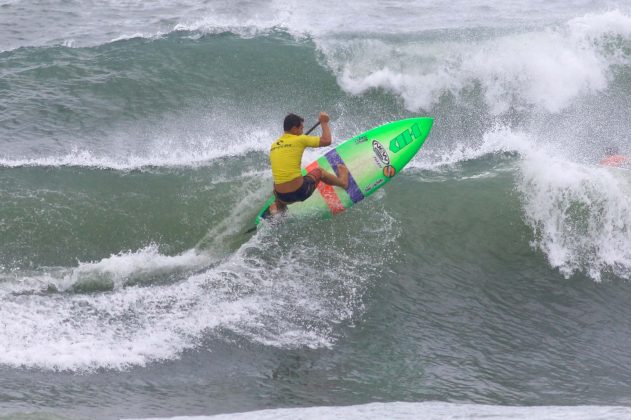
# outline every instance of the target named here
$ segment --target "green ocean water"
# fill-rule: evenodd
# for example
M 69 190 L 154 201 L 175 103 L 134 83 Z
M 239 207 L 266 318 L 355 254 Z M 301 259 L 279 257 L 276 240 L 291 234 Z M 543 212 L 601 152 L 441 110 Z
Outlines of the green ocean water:
M 501 17 L 510 12 L 466 3 L 475 18 L 441 24 L 448 10 L 439 8 L 427 18 L 427 27 L 387 31 L 368 15 L 358 15 L 354 29 L 345 31 L 343 9 L 297 34 L 299 11 L 257 22 L 249 2 L 241 12 L 251 17 L 243 27 L 211 20 L 232 14 L 230 5 L 187 5 L 184 19 L 165 4 L 149 13 L 136 10 L 127 17 L 146 22 L 148 30 L 131 36 L 123 5 L 99 5 L 102 21 L 86 18 L 71 30 L 73 42 L 53 30 L 48 38 L 34 28 L 42 12 L 29 19 L 30 6 L 9 1 L 0 8 L 9 17 L 0 58 L 0 415 L 76 418 L 110 418 L 216 414 L 279 408 L 406 402 L 469 404 L 481 413 L 486 406 L 578 406 L 629 406 L 628 356 L 631 261 L 631 176 L 628 169 L 598 166 L 604 147 L 614 143 L 628 155 L 631 85 L 629 14 L 623 7 L 611 10 L 576 2 L 576 9 L 553 7 L 525 22 Z M 388 121 L 415 116 L 433 116 L 436 121 L 423 149 L 399 176 L 373 196 L 331 220 L 291 220 L 246 234 L 272 187 L 267 153 L 286 112 L 304 114 L 308 126 L 322 109 L 330 113 L 335 143 Z M 57 13 L 82 15 L 80 6 L 68 2 Z M 394 4 L 392 16 L 417 22 Z M 446 418 L 460 413 L 457 405 L 445 407 Z M 192 16 L 205 13 L 209 21 L 191 23 Z M 305 163 L 321 153 L 308 150 Z M 497 17 L 496 24 L 484 17 L 486 12 Z

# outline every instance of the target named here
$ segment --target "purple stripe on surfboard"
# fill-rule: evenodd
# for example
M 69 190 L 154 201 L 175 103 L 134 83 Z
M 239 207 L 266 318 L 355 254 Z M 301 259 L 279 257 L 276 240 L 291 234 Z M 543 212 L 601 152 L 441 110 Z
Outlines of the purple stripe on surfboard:
M 362 200 L 364 196 L 353 177 L 349 171 L 349 186 L 347 191 L 353 203 L 356 203 Z M 344 163 L 342 159 L 339 155 L 336 150 L 331 150 L 325 154 L 326 159 L 334 170 L 336 174 L 338 173 L 337 166 Z

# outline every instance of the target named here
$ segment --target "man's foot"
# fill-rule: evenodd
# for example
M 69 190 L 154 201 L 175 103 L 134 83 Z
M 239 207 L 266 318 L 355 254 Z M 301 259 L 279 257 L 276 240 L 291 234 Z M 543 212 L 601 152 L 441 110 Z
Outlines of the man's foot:
M 278 214 L 283 213 L 286 209 L 287 211 L 287 205 L 283 204 L 276 201 L 270 205 L 269 210 L 271 216 L 274 216 Z
M 345 165 L 338 165 L 337 170 L 338 168 L 338 177 L 342 183 L 341 187 L 345 189 L 345 191 L 348 187 L 349 178 L 349 174 L 348 170 Z

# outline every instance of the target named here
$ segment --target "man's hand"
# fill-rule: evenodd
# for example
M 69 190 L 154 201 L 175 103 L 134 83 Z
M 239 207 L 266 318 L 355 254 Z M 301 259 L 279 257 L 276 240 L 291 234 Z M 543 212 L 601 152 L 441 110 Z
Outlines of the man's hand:
M 321 124 L 325 124 L 329 122 L 330 118 L 328 114 L 324 112 L 320 112 L 319 119 L 319 120 Z

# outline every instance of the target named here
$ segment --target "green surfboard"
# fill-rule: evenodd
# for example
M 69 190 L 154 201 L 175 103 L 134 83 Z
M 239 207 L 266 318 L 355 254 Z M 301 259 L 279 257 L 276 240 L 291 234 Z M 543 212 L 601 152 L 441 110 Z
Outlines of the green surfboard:
M 315 192 L 306 201 L 289 204 L 286 214 L 293 216 L 319 216 L 326 218 L 344 211 L 385 185 L 403 169 L 422 147 L 433 125 L 433 118 L 411 118 L 388 123 L 365 132 L 345 141 L 305 167 L 302 175 L 318 167 L 329 172 L 338 174 L 337 166 L 344 163 L 349 171 L 349 188 L 345 190 L 341 188 L 330 186 L 320 182 Z M 270 216 L 269 207 L 274 201 L 273 195 L 257 215 L 256 225 Z

